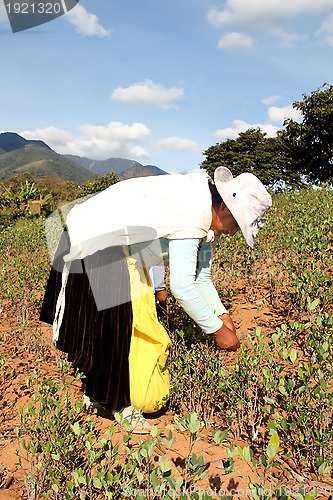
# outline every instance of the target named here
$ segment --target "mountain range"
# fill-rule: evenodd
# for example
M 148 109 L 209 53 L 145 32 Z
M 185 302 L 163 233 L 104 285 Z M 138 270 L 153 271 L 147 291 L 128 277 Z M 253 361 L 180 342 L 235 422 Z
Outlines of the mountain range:
M 43 178 L 49 176 L 56 176 L 66 180 L 82 183 L 88 180 L 92 180 L 98 176 L 104 175 L 113 171 L 117 173 L 121 179 L 154 175 L 162 175 L 168 173 L 155 166 L 151 165 L 144 166 L 137 162 L 132 160 L 119 158 L 110 158 L 104 161 L 91 159 L 73 155 L 61 155 L 52 150 L 44 141 L 28 140 L 16 133 L 12 132 L 5 132 L 0 134 L 0 181 L 21 173 L 28 172 L 32 174 L 37 178 Z

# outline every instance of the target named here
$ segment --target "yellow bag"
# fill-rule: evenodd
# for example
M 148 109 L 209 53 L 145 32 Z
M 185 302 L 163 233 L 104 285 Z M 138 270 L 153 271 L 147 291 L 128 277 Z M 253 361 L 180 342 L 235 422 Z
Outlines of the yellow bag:
M 171 341 L 165 329 L 159 322 L 157 316 L 153 289 L 147 271 L 136 266 L 136 260 L 128 255 L 128 252 L 124 250 L 127 256 L 127 262 L 130 276 L 133 317 L 133 327 L 129 357 L 130 392 L 131 404 L 137 409 L 141 409 L 146 413 L 154 413 L 164 406 L 169 397 L 170 391 L 170 381 L 169 374 L 166 364 Z

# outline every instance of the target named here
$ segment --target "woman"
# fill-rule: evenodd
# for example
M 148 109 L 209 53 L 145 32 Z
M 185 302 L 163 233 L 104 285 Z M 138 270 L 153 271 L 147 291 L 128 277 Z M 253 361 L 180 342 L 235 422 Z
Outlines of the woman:
M 240 229 L 251 248 L 262 222 L 261 216 L 271 205 L 271 197 L 262 184 L 253 174 L 245 173 L 234 178 L 226 167 L 218 167 L 214 175 L 214 184 L 206 173 L 158 176 L 126 180 L 113 185 L 84 202 L 76 205 L 70 211 L 49 279 L 40 318 L 53 325 L 56 346 L 68 354 L 69 361 L 85 375 L 85 396 L 88 404 L 98 403 L 112 411 L 123 411 L 123 416 L 133 423 L 135 432 L 147 432 L 150 428 L 139 411 L 152 412 L 162 407 L 168 398 L 169 382 L 166 362 L 171 340 L 157 319 L 153 292 L 148 273 L 149 269 L 167 259 L 170 271 L 170 289 L 182 307 L 205 333 L 214 335 L 217 344 L 221 349 L 236 350 L 239 346 L 235 325 L 221 301 L 211 280 L 212 242 L 223 234 L 232 236 Z

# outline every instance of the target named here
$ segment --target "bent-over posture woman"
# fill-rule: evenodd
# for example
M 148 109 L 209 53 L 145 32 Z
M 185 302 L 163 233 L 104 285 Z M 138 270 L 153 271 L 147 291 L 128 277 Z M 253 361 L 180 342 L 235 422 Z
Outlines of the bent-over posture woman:
M 54 338 L 57 348 L 67 353 L 69 361 L 85 375 L 85 403 L 91 408 L 99 404 L 110 411 L 120 411 L 134 425 L 134 432 L 148 432 L 149 426 L 141 412 L 153 413 L 165 405 L 169 395 L 169 377 L 166 363 L 171 341 L 157 318 L 153 291 L 148 270 L 164 261 L 168 262 L 170 273 L 170 290 L 185 311 L 207 335 L 214 335 L 217 345 L 223 349 L 235 350 L 240 346 L 235 327 L 211 280 L 211 267 L 214 242 L 223 234 L 232 236 L 240 229 L 251 248 L 262 222 L 262 215 L 271 205 L 271 197 L 259 179 L 249 172 L 234 178 L 228 168 L 220 167 L 215 170 L 214 183 L 206 173 L 181 174 L 129 179 L 113 185 L 82 203 L 77 203 L 69 212 L 50 274 L 41 311 L 41 320 L 53 324 Z

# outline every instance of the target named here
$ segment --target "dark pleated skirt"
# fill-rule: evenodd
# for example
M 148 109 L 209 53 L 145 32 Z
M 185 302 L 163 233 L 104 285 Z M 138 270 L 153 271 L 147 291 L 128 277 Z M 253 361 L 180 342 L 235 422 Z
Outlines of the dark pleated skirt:
M 68 354 L 68 359 L 74 367 L 84 373 L 85 394 L 111 411 L 119 411 L 130 404 L 129 371 L 128 359 L 132 330 L 132 308 L 130 298 L 130 283 L 127 262 L 121 247 L 114 247 L 99 251 L 83 260 L 76 260 L 71 265 L 65 295 L 65 310 L 56 346 L 60 350 Z M 63 257 L 69 250 L 69 239 L 66 229 L 62 235 L 56 256 L 48 280 L 40 315 L 40 319 L 49 324 L 53 323 L 58 295 L 61 288 Z

